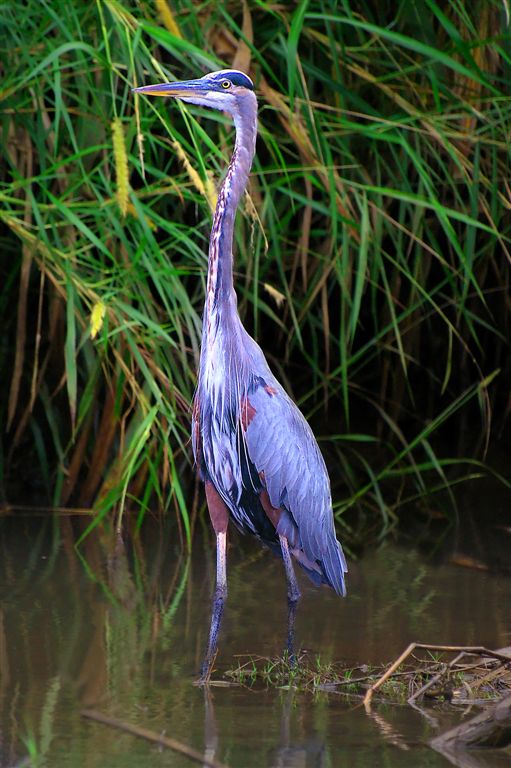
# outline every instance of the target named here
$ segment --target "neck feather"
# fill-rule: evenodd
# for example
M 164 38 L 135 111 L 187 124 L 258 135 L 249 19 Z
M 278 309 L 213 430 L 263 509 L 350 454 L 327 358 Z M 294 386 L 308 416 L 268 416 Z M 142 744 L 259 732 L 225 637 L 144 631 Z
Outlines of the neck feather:
M 235 306 L 233 279 L 233 234 L 236 211 L 247 184 L 254 154 L 257 130 L 257 102 L 254 92 L 248 92 L 244 97 L 234 118 L 236 133 L 235 148 L 224 180 L 219 191 L 210 239 L 208 262 L 208 277 L 204 321 L 206 330 L 216 312 L 221 312 L 223 308 Z

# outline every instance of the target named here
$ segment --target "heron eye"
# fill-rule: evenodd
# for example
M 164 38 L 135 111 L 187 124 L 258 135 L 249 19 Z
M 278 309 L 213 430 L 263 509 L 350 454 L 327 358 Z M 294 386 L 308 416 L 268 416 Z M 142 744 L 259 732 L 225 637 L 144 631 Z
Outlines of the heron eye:
M 226 80 L 222 81 L 222 87 L 225 89 L 227 89 L 231 87 L 231 83 L 229 80 Z

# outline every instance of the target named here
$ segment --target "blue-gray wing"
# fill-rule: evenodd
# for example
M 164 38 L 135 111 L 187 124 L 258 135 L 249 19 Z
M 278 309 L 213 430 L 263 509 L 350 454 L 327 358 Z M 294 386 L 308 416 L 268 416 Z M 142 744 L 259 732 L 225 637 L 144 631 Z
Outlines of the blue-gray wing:
M 348 571 L 344 555 L 335 534 L 329 480 L 325 464 L 312 431 L 302 414 L 277 381 L 269 372 L 263 377 L 255 377 L 241 415 L 249 459 L 254 464 L 267 491 L 272 506 L 284 510 L 277 531 L 288 538 L 291 549 L 301 550 L 309 561 L 318 565 L 324 578 L 339 594 L 345 594 L 344 574 Z

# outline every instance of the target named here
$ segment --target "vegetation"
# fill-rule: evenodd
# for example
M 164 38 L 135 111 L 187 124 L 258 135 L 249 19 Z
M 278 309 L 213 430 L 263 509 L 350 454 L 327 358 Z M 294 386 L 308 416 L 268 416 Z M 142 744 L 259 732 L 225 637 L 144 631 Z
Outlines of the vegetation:
M 449 661 L 441 654 L 422 658 L 414 656 L 380 685 L 377 696 L 395 703 L 413 703 L 417 700 L 441 703 L 448 702 L 465 704 L 469 701 L 497 701 L 510 690 L 511 676 L 505 662 L 461 653 Z M 316 693 L 322 691 L 360 698 L 364 698 L 369 688 L 377 683 L 386 675 L 389 665 L 377 668 L 366 665 L 352 668 L 341 662 L 325 662 L 320 657 L 302 652 L 295 661 L 286 656 L 271 659 L 253 656 L 239 658 L 237 666 L 225 672 L 225 677 L 240 685 L 288 688 Z
M 316 427 L 331 469 L 338 521 L 351 524 L 348 508 L 365 509 L 383 533 L 393 525 L 399 505 L 482 471 L 479 462 L 498 422 L 497 436 L 506 414 L 509 374 L 509 113 L 510 37 L 506 3 L 489 0 L 381 4 L 313 0 L 275 6 L 264 2 L 197 5 L 189 0 L 142 2 L 99 0 L 95 3 L 2 5 L 0 113 L 3 159 L 0 172 L 2 371 L 2 481 L 6 500 L 95 508 L 96 521 L 129 505 L 142 518 L 149 507 L 175 511 L 184 541 L 190 542 L 195 518 L 189 506 L 193 484 L 188 433 L 199 345 L 208 234 L 216 190 L 232 146 L 232 127 L 221 115 L 132 96 L 131 87 L 232 65 L 251 72 L 260 94 L 260 135 L 252 182 L 236 227 L 236 276 L 240 311 L 249 330 L 261 341 L 274 368 Z

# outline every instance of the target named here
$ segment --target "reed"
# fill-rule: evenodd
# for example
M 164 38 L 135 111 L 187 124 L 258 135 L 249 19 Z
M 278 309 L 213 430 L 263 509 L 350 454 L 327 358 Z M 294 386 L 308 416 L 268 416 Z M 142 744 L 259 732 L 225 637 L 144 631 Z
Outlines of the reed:
M 3 64 L 0 104 L 3 158 L 0 172 L 2 368 L 2 478 L 6 498 L 95 507 L 97 520 L 123 509 L 174 511 L 185 543 L 194 529 L 189 503 L 193 482 L 188 432 L 199 345 L 208 234 L 215 192 L 232 145 L 232 127 L 221 116 L 182 106 L 170 111 L 165 101 L 144 102 L 130 94 L 133 85 L 178 77 L 182 79 L 229 64 L 251 70 L 260 94 L 260 139 L 251 184 L 236 230 L 236 277 L 241 315 L 266 350 L 272 365 L 315 426 L 330 465 L 339 523 L 352 525 L 349 509 L 364 509 L 387 532 L 405 503 L 483 473 L 485 449 L 500 436 L 509 397 L 509 103 L 510 37 L 505 3 L 497 2 L 399 2 L 390 10 L 368 2 L 316 0 L 284 6 L 175 2 L 106 2 L 36 5 L 3 4 L 0 38 Z

